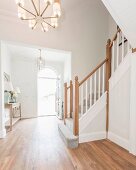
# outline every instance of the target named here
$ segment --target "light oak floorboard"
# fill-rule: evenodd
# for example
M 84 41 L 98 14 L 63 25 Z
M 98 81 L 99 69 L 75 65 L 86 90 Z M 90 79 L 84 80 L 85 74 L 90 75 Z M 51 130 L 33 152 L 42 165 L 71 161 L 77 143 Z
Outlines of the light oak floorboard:
M 52 117 L 43 117 L 32 119 L 21 120 L 13 127 L 13 131 L 9 132 L 6 138 L 0 140 L 0 170 L 136 170 L 136 157 L 130 154 L 124 149 L 111 142 L 107 140 L 98 141 L 81 144 L 80 143 L 79 148 L 73 150 L 67 149 L 60 137 L 58 130 L 58 125 L 59 121 L 56 117 L 50 116 Z

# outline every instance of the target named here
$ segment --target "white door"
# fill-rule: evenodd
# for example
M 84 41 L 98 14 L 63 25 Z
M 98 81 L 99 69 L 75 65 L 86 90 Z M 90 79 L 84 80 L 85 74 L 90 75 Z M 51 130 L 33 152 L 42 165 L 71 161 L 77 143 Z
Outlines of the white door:
M 55 107 L 56 103 L 56 77 L 54 77 L 50 74 L 49 73 L 53 70 L 49 71 L 48 69 L 48 73 L 49 74 L 45 74 L 41 76 L 41 74 L 38 78 L 38 114 L 39 116 L 50 115 L 56 115 Z M 44 72 L 44 73 L 47 72 L 47 70 L 45 71 Z

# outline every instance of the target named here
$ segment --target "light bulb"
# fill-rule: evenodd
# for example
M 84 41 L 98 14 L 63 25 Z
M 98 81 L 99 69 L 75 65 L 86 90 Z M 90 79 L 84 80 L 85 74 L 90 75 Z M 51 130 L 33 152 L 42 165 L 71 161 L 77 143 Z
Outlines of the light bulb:
M 21 19 L 25 19 L 25 12 L 22 8 L 18 7 L 18 17 Z
M 15 0 L 15 1 L 17 5 L 24 6 L 24 0 Z
M 29 20 L 29 26 L 32 30 L 36 22 L 35 20 Z
M 61 8 L 59 3 L 55 2 L 53 5 L 53 10 L 54 16 L 60 17 L 61 15 Z
M 49 29 L 47 24 L 45 23 L 43 23 L 42 31 L 44 32 L 48 32 Z M 44 28 L 43 29 L 43 27 L 44 27 Z
M 53 0 L 44 0 L 46 4 L 47 3 L 49 5 L 51 5 L 53 2 Z
M 58 28 L 58 19 L 56 18 L 51 18 L 51 25 L 56 28 L 57 26 Z

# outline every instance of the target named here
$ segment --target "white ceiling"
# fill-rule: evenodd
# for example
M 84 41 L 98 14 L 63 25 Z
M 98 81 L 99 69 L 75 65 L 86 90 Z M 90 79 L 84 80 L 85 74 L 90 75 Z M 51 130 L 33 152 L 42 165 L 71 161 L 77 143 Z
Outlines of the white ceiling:
M 10 12 L 8 13 L 12 12 L 10 13 L 15 13 L 16 15 L 17 11 L 17 6 L 15 2 L 15 0 L 0 0 L 0 10 L 4 10 Z M 61 0 L 61 4 L 62 8 L 64 11 L 67 10 L 65 11 L 69 10 L 74 9 L 74 7 L 81 5 L 83 5 L 81 4 L 85 2 L 82 0 Z M 26 2 L 31 0 L 25 0 Z M 45 0 L 40 0 L 43 1 Z
M 35 59 L 35 58 L 39 57 L 40 53 L 38 49 L 40 48 L 35 48 L 24 46 L 9 44 L 5 44 L 7 45 L 7 49 L 9 53 L 12 58 L 17 57 L 27 59 Z M 65 62 L 65 61 L 69 55 L 70 53 L 68 52 L 55 50 L 53 49 L 42 49 L 42 56 L 45 57 L 46 61 L 61 62 Z
M 136 0 L 102 0 L 105 5 L 118 25 L 119 25 L 125 35 L 130 42 L 134 49 L 135 47 L 136 49 Z

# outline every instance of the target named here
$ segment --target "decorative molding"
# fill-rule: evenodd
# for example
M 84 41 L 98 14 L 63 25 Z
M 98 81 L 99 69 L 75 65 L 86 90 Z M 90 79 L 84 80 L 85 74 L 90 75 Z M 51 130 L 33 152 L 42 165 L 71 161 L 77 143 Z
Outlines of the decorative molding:
M 109 81 L 109 89 L 112 90 L 115 86 L 121 79 L 126 72 L 127 72 L 130 67 L 131 61 L 131 57 L 129 56 L 133 54 L 129 53 L 127 55 L 122 62 L 123 63 L 120 63 L 119 67 L 117 69 L 112 75 Z
M 81 143 L 93 141 L 99 140 L 106 139 L 106 131 L 104 132 L 96 132 L 87 134 L 83 134 L 79 135 L 79 143 Z
M 129 151 L 129 140 L 123 138 L 111 132 L 108 132 L 108 139 L 120 146 L 124 148 Z
M 0 131 L 0 139 L 7 137 L 6 136 L 6 129 L 2 129 L 4 130 Z
M 107 95 L 106 91 L 100 98 L 87 112 L 87 113 L 84 114 L 79 120 L 79 132 L 81 133 L 90 123 L 99 113 L 106 105 L 106 93 Z

